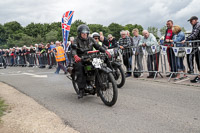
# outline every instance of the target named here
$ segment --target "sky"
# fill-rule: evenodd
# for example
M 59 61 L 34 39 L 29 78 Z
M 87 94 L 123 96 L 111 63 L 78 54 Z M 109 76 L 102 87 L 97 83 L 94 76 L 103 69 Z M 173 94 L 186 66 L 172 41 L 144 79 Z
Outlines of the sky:
M 146 28 L 152 26 L 159 28 L 161 28 L 166 25 L 166 21 L 170 19 L 174 21 L 174 25 L 179 25 L 189 31 L 192 29 L 190 23 L 186 21 L 192 16 L 196 16 L 200 18 L 200 10 L 199 6 L 200 4 L 200 0 L 0 0 L 0 23 L 3 24 L 7 22 L 14 21 L 19 22 L 22 26 L 26 26 L 32 22 L 37 23 L 45 23 L 60 22 L 63 14 L 67 11 L 75 11 L 74 14 L 73 21 L 80 19 L 88 24 L 101 24 L 107 26 L 113 22 L 123 25 L 130 24 L 138 24 L 142 25 L 144 29 L 148 29 Z

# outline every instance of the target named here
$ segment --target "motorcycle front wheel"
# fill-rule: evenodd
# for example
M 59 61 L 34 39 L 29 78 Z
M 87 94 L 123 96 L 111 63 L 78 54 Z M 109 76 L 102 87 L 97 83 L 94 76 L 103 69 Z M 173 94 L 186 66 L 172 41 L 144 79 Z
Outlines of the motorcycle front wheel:
M 118 95 L 118 91 L 115 79 L 114 78 L 112 73 L 110 73 L 100 72 L 98 78 L 97 82 L 98 92 L 99 95 L 104 104 L 108 106 L 112 106 L 116 103 Z

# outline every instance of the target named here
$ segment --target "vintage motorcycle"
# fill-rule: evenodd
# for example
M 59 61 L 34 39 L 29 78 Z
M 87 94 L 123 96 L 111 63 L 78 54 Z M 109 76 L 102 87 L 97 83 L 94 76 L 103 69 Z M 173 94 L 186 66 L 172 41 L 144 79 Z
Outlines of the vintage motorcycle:
M 97 94 L 98 97 L 99 95 L 104 104 L 108 106 L 112 106 L 116 103 L 118 95 L 118 91 L 115 79 L 114 79 L 112 71 L 107 65 L 105 61 L 108 58 L 106 54 L 102 53 L 101 53 L 97 50 L 95 51 L 88 51 L 87 54 L 81 57 L 82 64 L 84 65 L 84 70 L 86 77 L 86 82 L 87 84 L 84 90 L 85 94 L 88 95 L 93 95 Z M 72 82 L 74 88 L 76 93 L 79 94 L 79 89 L 76 80 L 77 77 L 74 69 L 73 68 L 73 64 L 72 62 L 72 67 L 68 67 L 68 71 L 69 71 Z
M 112 55 L 112 59 L 107 61 L 110 61 L 107 63 L 109 68 L 111 68 L 113 71 L 113 75 L 117 83 L 117 87 L 120 88 L 125 84 L 125 79 L 126 81 L 125 74 L 125 73 L 122 67 L 121 62 L 122 62 L 120 58 L 119 57 L 119 48 L 115 48 L 111 49 L 107 49 L 108 52 Z

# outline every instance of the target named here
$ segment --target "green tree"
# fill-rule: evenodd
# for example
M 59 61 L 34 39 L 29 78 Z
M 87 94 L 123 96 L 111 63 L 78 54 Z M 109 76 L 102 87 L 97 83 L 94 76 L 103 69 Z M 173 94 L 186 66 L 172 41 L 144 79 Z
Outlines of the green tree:
M 98 32 L 99 34 L 100 31 L 104 31 L 103 27 L 104 29 L 103 25 L 97 24 L 88 24 L 89 30 L 90 28 L 90 33 L 92 34 L 94 32 Z
M 133 29 L 137 28 L 139 30 L 139 34 L 142 34 L 143 28 L 141 25 L 135 24 L 136 25 L 130 24 L 128 24 L 124 26 L 124 29 L 129 31 L 131 35 Z
M 0 44 L 5 44 L 7 39 L 6 32 L 6 31 L 3 25 L 0 24 Z
M 118 40 L 120 37 L 120 31 L 124 29 L 124 27 L 119 24 L 115 23 L 111 23 L 108 27 L 108 28 L 111 32 L 112 35 Z
M 150 33 L 152 33 L 157 39 L 158 37 L 158 28 L 154 27 L 148 27 L 149 34 Z
M 86 23 L 80 20 L 76 20 L 75 22 L 71 24 L 71 26 L 69 36 L 70 38 L 71 36 L 76 37 L 77 35 L 77 27 L 82 24 L 86 24 Z
M 54 30 L 51 30 L 50 32 L 46 34 L 46 42 L 51 42 L 51 41 L 55 42 L 57 39 L 57 37 L 58 31 Z
M 37 44 L 38 43 L 44 42 L 44 38 L 41 37 L 41 35 L 37 35 L 37 37 L 33 39 L 35 40 L 33 42 Z
M 8 22 L 4 24 L 4 27 L 7 33 L 8 34 L 12 34 L 21 32 L 22 34 L 23 31 L 23 27 L 20 25 L 21 24 L 16 21 L 11 21 L 13 22 Z
M 164 36 L 167 28 L 167 26 L 165 26 L 161 28 L 160 31 L 161 36 Z
M 185 34 L 186 31 L 184 27 L 181 27 L 182 32 L 184 32 Z

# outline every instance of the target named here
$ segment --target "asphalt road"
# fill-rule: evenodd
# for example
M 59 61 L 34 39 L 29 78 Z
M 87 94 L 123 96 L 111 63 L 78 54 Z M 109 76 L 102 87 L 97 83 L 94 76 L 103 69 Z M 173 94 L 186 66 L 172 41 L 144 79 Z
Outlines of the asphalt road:
M 112 107 L 105 106 L 98 96 L 87 96 L 80 100 L 78 100 L 70 80 L 62 73 L 58 75 L 54 74 L 55 69 L 51 70 L 34 68 L 14 68 L 9 67 L 6 69 L 0 69 L 0 81 L 4 82 L 15 87 L 16 89 L 29 96 L 48 109 L 54 112 L 66 123 L 82 133 L 200 133 L 200 87 L 187 86 L 183 85 L 177 85 L 169 83 L 164 83 L 141 80 L 139 80 L 132 78 L 128 78 L 125 85 L 122 89 L 119 89 L 119 93 L 117 103 Z

